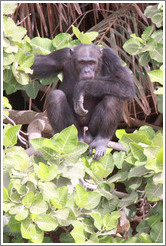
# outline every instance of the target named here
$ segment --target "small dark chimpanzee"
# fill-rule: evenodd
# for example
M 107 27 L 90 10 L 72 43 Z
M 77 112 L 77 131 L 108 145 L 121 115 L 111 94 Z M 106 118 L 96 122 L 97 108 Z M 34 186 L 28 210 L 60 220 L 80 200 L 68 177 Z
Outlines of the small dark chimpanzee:
M 59 132 L 65 128 L 73 124 L 77 127 L 79 139 L 89 144 L 89 153 L 92 154 L 93 149 L 95 149 L 94 159 L 98 160 L 105 154 L 107 145 L 109 141 L 113 136 L 122 115 L 122 102 L 133 98 L 135 92 L 133 82 L 130 74 L 126 68 L 122 66 L 119 57 L 115 54 L 111 48 L 101 48 L 95 45 L 89 45 L 81 44 L 73 48 L 66 48 L 55 51 L 48 55 L 41 55 L 36 57 L 32 69 L 34 70 L 33 77 L 36 78 L 44 78 L 52 76 L 56 76 L 59 72 L 63 71 L 63 81 L 58 89 L 50 92 L 47 101 L 47 113 L 49 121 L 55 133 Z

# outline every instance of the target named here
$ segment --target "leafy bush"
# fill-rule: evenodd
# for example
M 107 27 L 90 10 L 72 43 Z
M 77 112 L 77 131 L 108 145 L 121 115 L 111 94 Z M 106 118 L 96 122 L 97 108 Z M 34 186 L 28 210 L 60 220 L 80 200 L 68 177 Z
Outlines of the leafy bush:
M 117 130 L 117 135 L 120 139 L 120 141 L 127 149 L 127 153 L 121 152 L 108 153 L 97 162 L 92 157 L 88 156 L 86 151 L 88 147 L 86 144 L 78 141 L 77 132 L 75 126 L 70 126 L 54 136 L 50 139 L 44 138 L 32 139 L 31 143 L 35 150 L 42 154 L 39 156 L 28 156 L 22 147 L 16 146 L 16 135 L 21 126 L 16 126 L 6 125 L 4 129 L 4 163 L 5 181 L 8 176 L 8 184 L 6 184 L 3 191 L 4 207 L 5 214 L 10 216 L 9 225 L 10 229 L 15 232 L 21 232 L 22 237 L 34 243 L 39 243 L 43 242 L 44 236 L 44 232 L 54 231 L 61 227 L 69 231 L 60 235 L 60 241 L 64 243 L 69 242 L 81 243 L 88 242 L 99 243 L 132 242 L 162 242 L 162 187 L 163 179 L 162 175 L 163 157 L 163 151 L 162 147 L 163 139 L 161 132 L 155 133 L 151 127 L 143 127 L 131 134 L 127 134 L 124 130 Z M 136 228 L 137 234 L 132 238 L 132 228 L 126 230 L 129 235 L 128 239 L 120 239 L 115 236 L 119 229 L 119 222 L 124 223 L 124 220 L 128 222 L 129 227 L 137 213 L 137 207 L 141 202 L 146 206 L 150 205 L 149 209 L 144 210 L 145 216 L 140 224 Z M 121 192 L 116 189 L 117 184 L 123 184 L 124 188 Z M 125 220 L 123 214 L 123 210 L 125 213 Z M 83 185 L 79 184 L 83 181 Z
M 158 28 L 162 27 L 163 17 L 163 9 L 161 4 L 155 4 L 157 5 L 149 6 L 147 7 L 144 13 L 147 18 L 151 18 L 152 21 L 155 25 L 148 26 L 142 34 L 141 37 L 137 37 L 135 33 L 131 35 L 131 39 L 130 39 L 124 43 L 123 47 L 125 51 L 132 55 L 139 55 L 139 64 L 144 67 L 147 67 L 149 70 L 149 67 L 153 69 L 153 65 L 157 67 L 157 70 L 155 70 L 148 72 L 149 77 L 150 75 L 151 82 L 157 82 L 160 84 L 159 85 L 155 92 L 158 96 L 157 95 L 158 104 L 158 108 L 159 112 L 163 113 L 163 65 L 162 67 L 163 59 L 163 32 L 161 29 L 157 30 L 156 31 L 155 24 Z

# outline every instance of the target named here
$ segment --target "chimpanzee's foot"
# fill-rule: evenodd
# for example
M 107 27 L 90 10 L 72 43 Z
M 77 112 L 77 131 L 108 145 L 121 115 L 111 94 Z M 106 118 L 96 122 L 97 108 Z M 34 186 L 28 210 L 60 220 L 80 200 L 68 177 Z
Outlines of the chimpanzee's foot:
M 98 161 L 101 157 L 105 155 L 108 142 L 109 142 L 109 139 L 107 138 L 102 138 L 99 136 L 97 137 L 96 137 L 90 145 L 89 148 L 89 154 L 92 155 L 93 153 L 93 149 L 95 149 L 96 150 L 94 155 L 94 159 Z
M 106 147 L 104 146 L 98 146 L 96 149 L 94 156 L 94 160 L 98 161 L 101 157 L 105 155 L 106 151 Z

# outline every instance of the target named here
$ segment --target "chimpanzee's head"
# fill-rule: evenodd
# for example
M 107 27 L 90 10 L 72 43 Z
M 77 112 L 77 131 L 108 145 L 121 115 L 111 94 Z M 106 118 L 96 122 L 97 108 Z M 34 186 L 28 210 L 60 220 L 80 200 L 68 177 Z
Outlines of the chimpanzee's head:
M 76 70 L 79 80 L 87 80 L 96 78 L 100 72 L 102 63 L 101 60 L 102 62 L 101 56 L 102 58 L 102 49 L 99 47 L 94 45 L 88 44 L 81 44 L 71 50 L 72 58 L 73 58 L 74 66 Z

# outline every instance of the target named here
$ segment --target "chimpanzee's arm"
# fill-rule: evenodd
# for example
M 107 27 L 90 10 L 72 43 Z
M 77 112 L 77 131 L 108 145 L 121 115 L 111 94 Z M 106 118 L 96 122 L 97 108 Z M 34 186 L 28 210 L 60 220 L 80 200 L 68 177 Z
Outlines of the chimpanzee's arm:
M 134 95 L 135 91 L 133 82 L 131 77 L 129 73 L 125 71 L 124 67 L 123 70 L 117 68 L 113 75 L 103 77 L 91 80 L 83 80 L 78 83 L 75 87 L 75 95 L 79 94 L 90 95 L 96 97 L 102 97 L 105 95 L 111 95 L 119 98 L 123 100 L 125 100 L 132 99 Z
M 115 71 L 111 74 L 103 77 L 91 80 L 83 80 L 78 83 L 75 87 L 74 94 L 74 104 L 75 112 L 80 115 L 86 115 L 88 111 L 84 109 L 83 105 L 84 101 L 84 95 L 88 95 L 96 97 L 102 97 L 106 95 L 109 95 L 117 97 L 121 99 L 122 100 L 129 100 L 133 99 L 135 92 L 134 84 L 132 80 L 131 76 L 127 70 L 123 67 L 117 67 L 116 71 Z
M 65 63 L 70 57 L 71 56 L 69 48 L 63 48 L 65 49 L 58 50 L 53 52 L 48 55 L 40 55 L 35 57 L 35 61 L 32 67 L 31 68 L 33 69 L 33 73 L 32 77 L 37 78 L 42 78 L 53 77 L 63 70 L 63 67 Z

